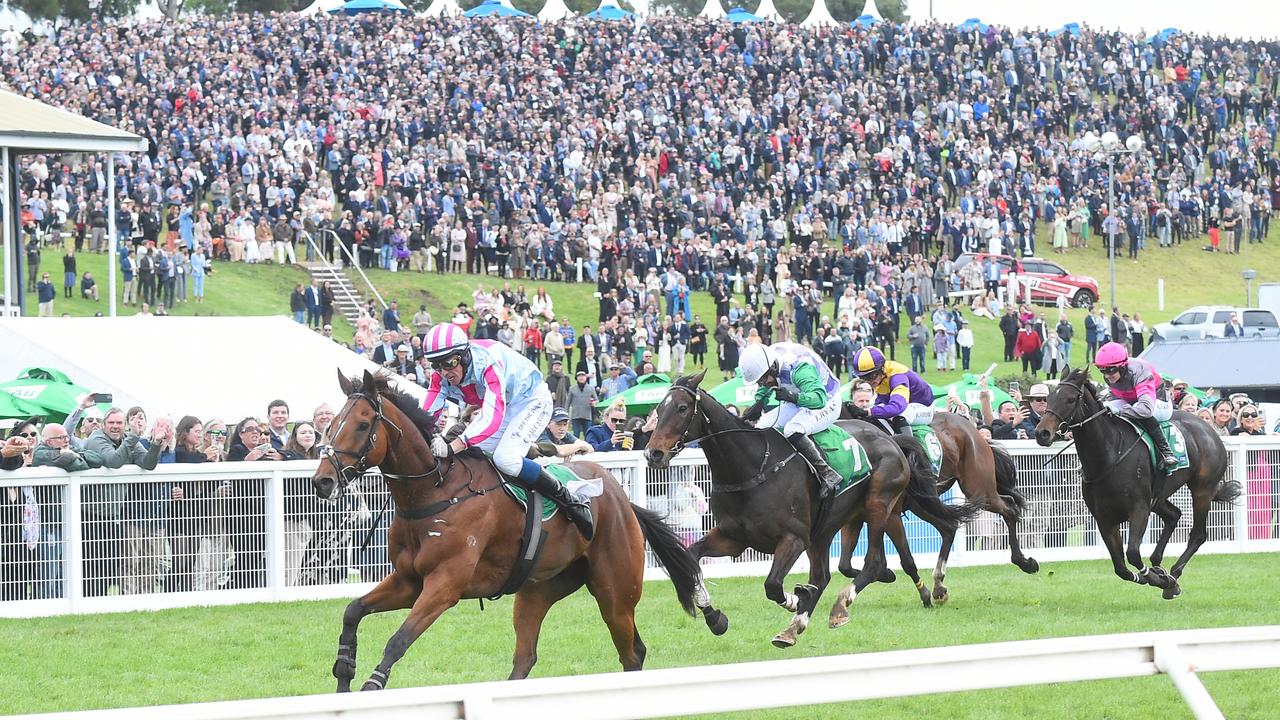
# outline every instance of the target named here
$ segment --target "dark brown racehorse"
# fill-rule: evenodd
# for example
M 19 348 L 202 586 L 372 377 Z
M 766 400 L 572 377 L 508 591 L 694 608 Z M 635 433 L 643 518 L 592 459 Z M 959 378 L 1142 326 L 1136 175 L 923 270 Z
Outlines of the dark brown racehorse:
M 1017 534 L 1017 528 L 1026 505 L 1025 497 L 1016 489 L 1017 471 L 1015 463 L 1004 449 L 987 442 L 968 419 L 950 412 L 935 412 L 930 424 L 940 442 L 943 453 L 938 492 L 944 493 L 958 482 L 967 501 L 1001 516 L 1006 524 L 1012 563 L 1027 573 L 1035 573 L 1040 569 L 1037 561 L 1023 554 Z M 956 533 L 932 515 L 929 508 L 915 507 L 910 501 L 907 508 L 937 529 L 942 539 L 934 574 L 933 599 L 942 604 L 950 597 L 944 582 L 949 555 Z M 847 577 L 855 577 L 859 572 L 852 567 L 851 557 L 862 527 L 855 523 L 842 530 L 840 569 Z M 848 417 L 847 409 L 841 416 Z
M 392 666 L 439 616 L 462 599 L 493 597 L 504 586 L 516 561 L 525 523 L 524 510 L 500 489 L 502 482 L 489 460 L 475 453 L 436 458 L 430 448 L 435 424 L 414 399 L 388 388 L 386 377 L 365 373 L 361 381 L 338 376 L 348 399 L 331 426 L 330 444 L 311 482 L 320 498 L 334 499 L 369 467 L 379 466 L 395 502 L 396 514 L 387 533 L 392 572 L 367 594 L 347 605 L 334 670 L 339 692 L 349 691 L 356 667 L 357 627 L 363 616 L 410 607 L 408 617 L 387 643 L 382 659 L 362 689 L 375 691 L 386 686 Z M 579 462 L 568 465 L 580 478 L 603 478 L 604 491 L 591 502 L 596 524 L 594 539 L 589 542 L 560 514 L 543 524 L 548 537 L 528 582 L 516 592 L 513 610 L 516 642 L 510 679 L 526 678 L 535 663 L 540 628 L 550 606 L 586 585 L 595 598 L 625 670 L 641 670 L 647 650 L 635 626 L 634 612 L 642 591 L 646 539 L 672 579 L 682 606 L 693 615 L 695 600 L 724 627 L 728 621 L 710 606 L 698 564 L 656 514 L 633 505 L 610 472 L 593 463 Z
M 1157 497 L 1152 497 L 1152 477 L 1155 470 L 1142 441 L 1129 423 L 1112 416 L 1099 399 L 1086 368 L 1068 372 L 1049 398 L 1048 408 L 1036 428 L 1036 441 L 1048 447 L 1060 430 L 1070 430 L 1078 449 L 1082 479 L 1082 495 L 1110 555 L 1116 575 L 1125 580 L 1162 588 L 1164 599 L 1173 599 L 1182 592 L 1177 581 L 1188 562 L 1207 538 L 1207 519 L 1212 501 L 1231 502 L 1243 491 L 1238 482 L 1225 480 L 1229 457 L 1219 435 L 1204 421 L 1195 415 L 1179 411 L 1173 412 L 1172 421 L 1182 432 L 1190 467 L 1170 473 Z M 1185 550 L 1167 574 L 1160 566 L 1165 549 L 1181 517 L 1181 511 L 1168 497 L 1185 484 L 1192 496 L 1193 524 Z M 1139 549 L 1152 511 L 1163 520 L 1163 529 L 1150 559 L 1152 567 L 1144 567 Z M 1121 545 L 1120 524 L 1129 522 L 1127 548 Z
M 867 523 L 869 540 L 865 572 L 842 591 L 830 616 L 830 627 L 839 627 L 848 621 L 847 609 L 856 595 L 887 570 L 883 539 L 887 532 L 898 547 L 904 571 L 913 579 L 926 607 L 931 600 L 912 560 L 900 514 L 905 496 L 949 523 L 953 532 L 972 510 L 967 506 L 947 506 L 939 500 L 935 487 L 936 479 L 914 438 L 903 439 L 918 449 L 916 462 L 909 461 L 898 442 L 864 423 L 852 422 L 844 426 L 866 450 L 873 473 L 866 480 L 825 503 L 818 503 L 817 486 L 809 466 L 780 432 L 757 428 L 741 420 L 699 387 L 704 373 L 678 378 L 658 407 L 657 426 L 647 443 L 646 456 L 650 467 L 661 468 L 688 443 L 699 442 L 712 472 L 711 510 L 717 526 L 689 548 L 695 558 L 738 556 L 748 547 L 774 556 L 765 584 L 765 596 L 795 614 L 789 626 L 772 639 L 777 647 L 791 647 L 806 626 L 830 578 L 829 548 L 837 530 L 853 520 Z M 784 592 L 783 580 L 801 554 L 807 553 L 809 561 L 808 585 L 797 585 L 794 594 Z

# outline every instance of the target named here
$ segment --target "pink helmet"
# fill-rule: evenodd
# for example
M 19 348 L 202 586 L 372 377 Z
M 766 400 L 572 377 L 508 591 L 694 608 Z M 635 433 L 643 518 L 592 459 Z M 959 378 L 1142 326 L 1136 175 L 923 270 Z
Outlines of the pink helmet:
M 441 323 L 431 328 L 427 333 L 423 342 L 423 348 L 424 356 L 429 360 L 433 360 L 453 354 L 467 348 L 469 343 L 469 338 L 463 329 L 452 323 Z
M 1108 342 L 1099 349 L 1096 355 L 1094 362 L 1095 366 L 1102 368 L 1122 367 L 1126 366 L 1129 358 L 1126 349 L 1122 344 L 1115 342 Z

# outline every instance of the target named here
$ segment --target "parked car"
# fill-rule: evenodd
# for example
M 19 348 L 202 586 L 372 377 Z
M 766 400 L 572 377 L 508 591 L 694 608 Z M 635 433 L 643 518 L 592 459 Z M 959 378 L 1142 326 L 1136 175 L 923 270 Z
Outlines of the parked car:
M 1098 282 L 1090 276 L 1073 275 L 1054 261 L 1033 257 L 1019 258 L 1003 255 L 990 255 L 983 253 L 963 253 L 956 259 L 957 271 L 972 261 L 981 263 L 989 256 L 1002 265 L 1005 277 L 1012 272 L 1029 281 L 1033 303 L 1056 304 L 1060 297 L 1065 297 L 1068 303 L 1078 308 L 1088 308 L 1099 298 Z
M 1233 307 L 1229 306 L 1194 306 L 1177 315 L 1171 322 L 1155 324 L 1151 332 L 1152 340 L 1168 340 L 1201 339 L 1208 337 L 1224 337 L 1226 325 L 1233 313 L 1237 314 L 1244 328 L 1246 337 L 1262 336 L 1267 337 L 1280 337 L 1280 325 L 1274 312 L 1266 309 Z

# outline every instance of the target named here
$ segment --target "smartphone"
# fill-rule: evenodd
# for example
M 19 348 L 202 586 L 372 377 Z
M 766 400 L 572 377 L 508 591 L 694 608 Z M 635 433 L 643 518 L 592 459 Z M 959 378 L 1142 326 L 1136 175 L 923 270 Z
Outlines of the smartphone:
M 255 450 L 264 452 L 269 450 L 272 448 L 272 444 L 269 442 L 263 443 L 253 449 Z
M 109 404 L 113 402 L 113 395 L 109 393 L 93 393 L 90 397 L 95 404 Z
M 1018 394 L 1020 390 L 1020 384 L 1016 381 L 1010 381 L 1008 385 L 1008 391 L 1010 395 Z

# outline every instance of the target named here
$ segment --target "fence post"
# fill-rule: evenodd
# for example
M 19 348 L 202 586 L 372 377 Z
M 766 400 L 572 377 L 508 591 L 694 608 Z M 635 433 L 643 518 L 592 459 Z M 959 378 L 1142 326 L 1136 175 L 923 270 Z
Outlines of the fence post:
M 64 597 L 68 600 L 69 612 L 76 613 L 83 595 L 83 540 L 81 506 L 82 488 L 80 474 L 71 473 L 63 497 L 63 569 Z
M 635 465 L 631 476 L 633 485 L 629 493 L 636 505 L 645 508 L 649 508 L 647 494 L 648 480 L 647 476 L 648 466 L 642 452 L 636 451 Z
M 265 480 L 267 484 L 265 509 L 266 515 L 265 521 L 267 548 L 266 566 L 267 572 L 267 585 L 273 600 L 280 599 L 285 584 L 284 571 L 284 522 L 283 471 L 273 470 Z
M 1244 490 L 1241 498 L 1234 503 L 1232 508 L 1237 549 L 1241 552 L 1247 552 L 1249 541 L 1248 514 L 1248 478 L 1247 447 L 1245 443 L 1239 441 L 1231 451 L 1231 478 L 1239 483 Z

